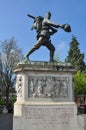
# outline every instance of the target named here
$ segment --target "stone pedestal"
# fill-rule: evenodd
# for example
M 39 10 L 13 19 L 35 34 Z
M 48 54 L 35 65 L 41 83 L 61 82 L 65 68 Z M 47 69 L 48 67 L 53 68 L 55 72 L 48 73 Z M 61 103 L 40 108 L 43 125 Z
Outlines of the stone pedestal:
M 75 69 L 69 64 L 60 63 L 38 62 L 30 62 L 26 63 L 19 63 L 15 69 L 14 70 L 14 71 L 17 75 L 16 83 L 17 99 L 16 103 L 14 105 L 14 111 L 13 126 L 13 130 L 45 130 L 65 130 L 84 130 L 83 125 L 84 127 L 83 119 L 82 117 L 78 117 L 77 114 L 77 107 L 75 103 L 74 104 L 73 85 L 73 74 L 75 73 Z

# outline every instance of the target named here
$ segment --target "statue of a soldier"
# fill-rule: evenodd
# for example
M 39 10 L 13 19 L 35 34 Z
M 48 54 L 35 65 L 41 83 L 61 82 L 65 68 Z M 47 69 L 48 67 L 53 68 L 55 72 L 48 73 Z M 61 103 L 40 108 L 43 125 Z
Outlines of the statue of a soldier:
M 65 24 L 63 25 L 59 25 L 54 23 L 50 21 L 51 15 L 50 11 L 49 13 L 48 11 L 46 14 L 46 17 L 44 18 L 40 16 L 39 16 L 35 18 L 34 16 L 28 15 L 29 16 L 33 18 L 34 18 L 34 22 L 32 28 L 33 29 L 35 29 L 37 33 L 37 41 L 36 43 L 26 55 L 27 56 L 25 56 L 28 60 L 30 55 L 31 54 L 36 50 L 40 48 L 41 46 L 45 46 L 49 49 L 50 53 L 50 62 L 53 62 L 54 60 L 54 56 L 55 48 L 53 44 L 51 43 L 50 36 L 57 32 L 56 28 L 60 28 L 59 27 L 64 29 L 66 32 L 70 32 L 71 30 L 70 25 Z

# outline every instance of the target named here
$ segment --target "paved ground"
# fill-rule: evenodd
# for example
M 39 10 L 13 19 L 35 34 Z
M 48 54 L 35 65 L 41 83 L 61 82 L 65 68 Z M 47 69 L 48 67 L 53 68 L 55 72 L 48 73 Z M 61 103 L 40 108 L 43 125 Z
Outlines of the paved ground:
M 0 114 L 0 130 L 13 130 L 13 114 Z

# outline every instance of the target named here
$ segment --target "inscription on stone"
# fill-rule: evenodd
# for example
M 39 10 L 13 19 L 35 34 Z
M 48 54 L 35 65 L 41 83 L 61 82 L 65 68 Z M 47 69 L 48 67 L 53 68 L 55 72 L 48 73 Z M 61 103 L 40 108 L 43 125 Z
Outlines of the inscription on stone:
M 72 107 L 46 107 L 46 106 L 42 108 L 43 107 L 36 107 L 38 106 L 34 107 L 30 106 L 27 110 L 27 108 L 24 108 L 24 112 L 25 110 L 24 114 L 25 118 L 30 122 L 31 125 L 32 123 L 32 126 L 38 126 L 45 127 L 49 127 L 51 128 L 56 127 L 60 125 L 64 126 L 68 125 L 68 123 L 72 120 L 70 119 L 74 118 L 74 108 Z

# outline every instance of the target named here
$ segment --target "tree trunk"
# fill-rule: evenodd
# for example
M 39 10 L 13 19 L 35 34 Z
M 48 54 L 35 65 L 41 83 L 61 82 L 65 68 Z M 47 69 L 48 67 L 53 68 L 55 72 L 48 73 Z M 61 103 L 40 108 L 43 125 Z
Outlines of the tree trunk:
M 9 87 L 7 87 L 6 90 L 6 105 L 8 105 L 9 101 Z

